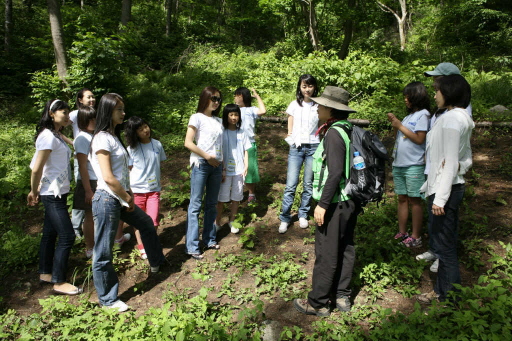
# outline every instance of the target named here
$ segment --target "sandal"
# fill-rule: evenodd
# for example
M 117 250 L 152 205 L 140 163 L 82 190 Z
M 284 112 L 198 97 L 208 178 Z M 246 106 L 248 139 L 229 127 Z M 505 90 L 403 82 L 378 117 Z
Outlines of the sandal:
M 220 245 L 218 244 L 214 244 L 210 245 L 206 248 L 216 250 L 220 249 Z

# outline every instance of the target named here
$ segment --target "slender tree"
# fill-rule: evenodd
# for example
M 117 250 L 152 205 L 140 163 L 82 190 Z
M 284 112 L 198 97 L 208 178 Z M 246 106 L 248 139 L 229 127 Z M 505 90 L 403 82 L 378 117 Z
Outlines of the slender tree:
M 379 7 L 385 12 L 393 14 L 397 20 L 400 38 L 400 42 L 401 50 L 404 51 L 406 44 L 406 32 L 405 25 L 408 14 L 407 9 L 407 0 L 396 0 L 399 2 L 401 14 L 391 8 L 379 0 L 375 0 Z
M 317 21 L 316 12 L 313 0 L 301 0 L 300 2 L 302 9 L 307 21 L 309 39 L 311 43 L 314 51 L 321 50 L 321 46 L 320 41 L 318 35 L 318 28 Z
M 66 52 L 64 42 L 64 38 L 62 26 L 62 22 L 60 10 L 60 6 L 58 0 L 47 0 L 48 11 L 52 37 L 54 48 L 56 62 L 58 74 L 60 79 L 66 84 L 67 67 L 67 63 Z
M 343 26 L 343 30 L 344 34 L 342 45 L 338 55 L 341 60 L 345 59 L 348 55 L 349 51 L 349 47 L 353 37 L 354 29 L 354 8 L 356 5 L 356 0 L 348 0 L 348 16 L 345 21 Z
M 131 19 L 131 13 L 132 1 L 130 0 L 123 0 L 122 3 L 121 23 L 124 26 L 126 26 Z
M 5 0 L 5 26 L 4 45 L 4 49 L 6 53 L 9 53 L 11 49 L 12 26 L 13 25 L 12 18 L 13 20 L 12 11 L 12 0 Z

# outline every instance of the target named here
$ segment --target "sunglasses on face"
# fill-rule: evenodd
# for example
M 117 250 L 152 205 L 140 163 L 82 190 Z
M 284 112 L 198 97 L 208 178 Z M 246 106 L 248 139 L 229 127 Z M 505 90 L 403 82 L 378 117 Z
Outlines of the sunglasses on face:
M 212 102 L 215 102 L 220 103 L 222 100 L 222 98 L 217 96 L 213 96 L 210 98 Z

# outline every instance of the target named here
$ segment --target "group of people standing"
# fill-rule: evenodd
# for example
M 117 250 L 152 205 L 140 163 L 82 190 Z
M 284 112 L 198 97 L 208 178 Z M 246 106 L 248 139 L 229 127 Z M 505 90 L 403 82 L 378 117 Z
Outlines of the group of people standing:
M 157 272 L 166 261 L 157 235 L 160 186 L 160 164 L 166 157 L 161 143 L 152 138 L 149 123 L 138 117 L 131 117 L 125 123 L 126 147 L 121 137 L 121 126 L 125 120 L 124 99 L 113 92 L 102 96 L 96 111 L 94 94 L 87 88 L 77 94 L 77 110 L 71 113 L 66 102 L 56 99 L 47 102 L 37 128 L 35 153 L 32 162 L 31 190 L 28 196 L 28 205 L 36 205 L 41 199 L 46 210 L 40 249 L 40 282 L 52 283 L 55 293 L 74 295 L 83 290 L 66 281 L 67 264 L 77 228 L 82 220 L 87 257 L 92 257 L 94 282 L 100 303 L 104 307 L 125 311 L 129 307 L 118 298 L 118 280 L 112 262 L 114 243 L 122 244 L 131 237 L 123 232 L 123 223 L 135 227 L 139 254 L 149 261 L 151 272 Z M 283 197 L 278 233 L 286 233 L 292 221 L 291 212 L 301 170 L 303 165 L 303 191 L 298 212 L 299 227 L 309 227 L 308 214 L 312 197 L 318 202 L 314 210 L 316 259 L 313 274 L 313 289 L 306 299 L 296 299 L 293 303 L 299 312 L 320 316 L 329 316 L 332 304 L 342 311 L 351 310 L 350 285 L 355 259 L 354 232 L 361 205 L 344 192 L 344 183 L 350 172 L 350 134 L 332 128 L 343 124 L 350 132 L 349 114 L 356 111 L 348 106 L 349 93 L 340 87 L 328 86 L 318 97 L 318 84 L 313 76 L 306 74 L 299 77 L 294 100 L 287 108 L 289 153 L 286 186 Z M 458 210 L 464 191 L 463 175 L 471 165 L 471 151 L 469 140 L 474 124 L 467 110 L 471 96 L 470 88 L 454 64 L 442 63 L 428 76 L 434 76 L 435 98 L 439 111 L 430 116 L 430 100 L 425 86 L 417 81 L 404 88 L 404 99 L 409 115 L 401 122 L 392 114 L 387 115 L 397 134 L 393 167 L 395 190 L 399 198 L 398 211 L 399 231 L 395 237 L 408 247 L 421 246 L 422 205 L 420 191 L 428 197 L 430 250 L 416 258 L 439 261 L 439 272 L 435 291 L 440 300 L 446 300 L 455 283 L 460 283 L 456 246 L 457 242 Z M 222 94 L 216 87 L 205 87 L 200 95 L 196 112 L 189 118 L 184 146 L 190 150 L 191 183 L 190 202 L 187 215 L 186 253 L 198 260 L 204 259 L 203 249 L 218 250 L 217 231 L 221 228 L 224 205 L 230 202 L 229 227 L 232 233 L 240 232 L 234 222 L 245 184 L 249 191 L 248 203 L 256 201 L 255 186 L 259 181 L 255 128 L 257 119 L 267 112 L 263 101 L 254 89 L 240 88 L 234 92 L 235 103 L 224 105 L 221 119 Z M 70 166 L 71 150 L 68 145 L 73 143 L 76 155 L 75 176 L 77 180 L 73 206 L 73 219 L 68 216 L 66 202 L 70 187 Z M 62 129 L 73 122 L 74 142 L 62 134 Z M 412 207 L 412 235 L 407 234 L 408 207 Z M 313 181 L 320 177 L 322 191 L 313 192 Z M 201 207 L 204 211 L 201 248 L 199 234 Z M 257 107 L 251 105 L 252 97 L 258 101 Z M 453 74 L 446 74 L 446 64 Z

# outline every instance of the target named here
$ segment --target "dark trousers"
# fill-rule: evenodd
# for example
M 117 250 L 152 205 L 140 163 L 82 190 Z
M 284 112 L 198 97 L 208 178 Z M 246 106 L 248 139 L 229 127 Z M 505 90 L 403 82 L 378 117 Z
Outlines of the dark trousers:
M 323 225 L 316 228 L 315 237 L 315 254 L 316 258 L 313 271 L 312 290 L 308 295 L 308 301 L 311 306 L 316 309 L 327 306 L 331 297 L 335 297 L 350 296 L 351 290 L 349 287 L 351 281 L 355 259 L 354 234 L 355 227 L 357 220 L 357 215 L 360 211 L 360 207 L 353 200 L 349 200 L 339 203 L 331 204 L 326 211 Z
M 51 282 L 56 283 L 66 282 L 66 275 L 69 257 L 75 238 L 75 234 L 71 222 L 67 208 L 67 193 L 58 198 L 52 195 L 41 195 L 41 200 L 44 206 L 45 210 L 43 230 L 39 252 L 39 274 L 52 274 Z
M 430 236 L 435 246 L 435 253 L 439 260 L 439 265 L 436 283 L 434 290 L 439 296 L 439 301 L 445 301 L 449 291 L 454 291 L 454 283 L 461 284 L 461 278 L 457 253 L 459 218 L 459 207 L 462 201 L 465 189 L 464 184 L 457 184 L 452 186 L 451 194 L 444 207 L 445 215 L 439 216 L 432 215 L 432 207 L 435 195 L 430 195 L 428 203 L 429 221 L 430 225 L 429 228 Z

